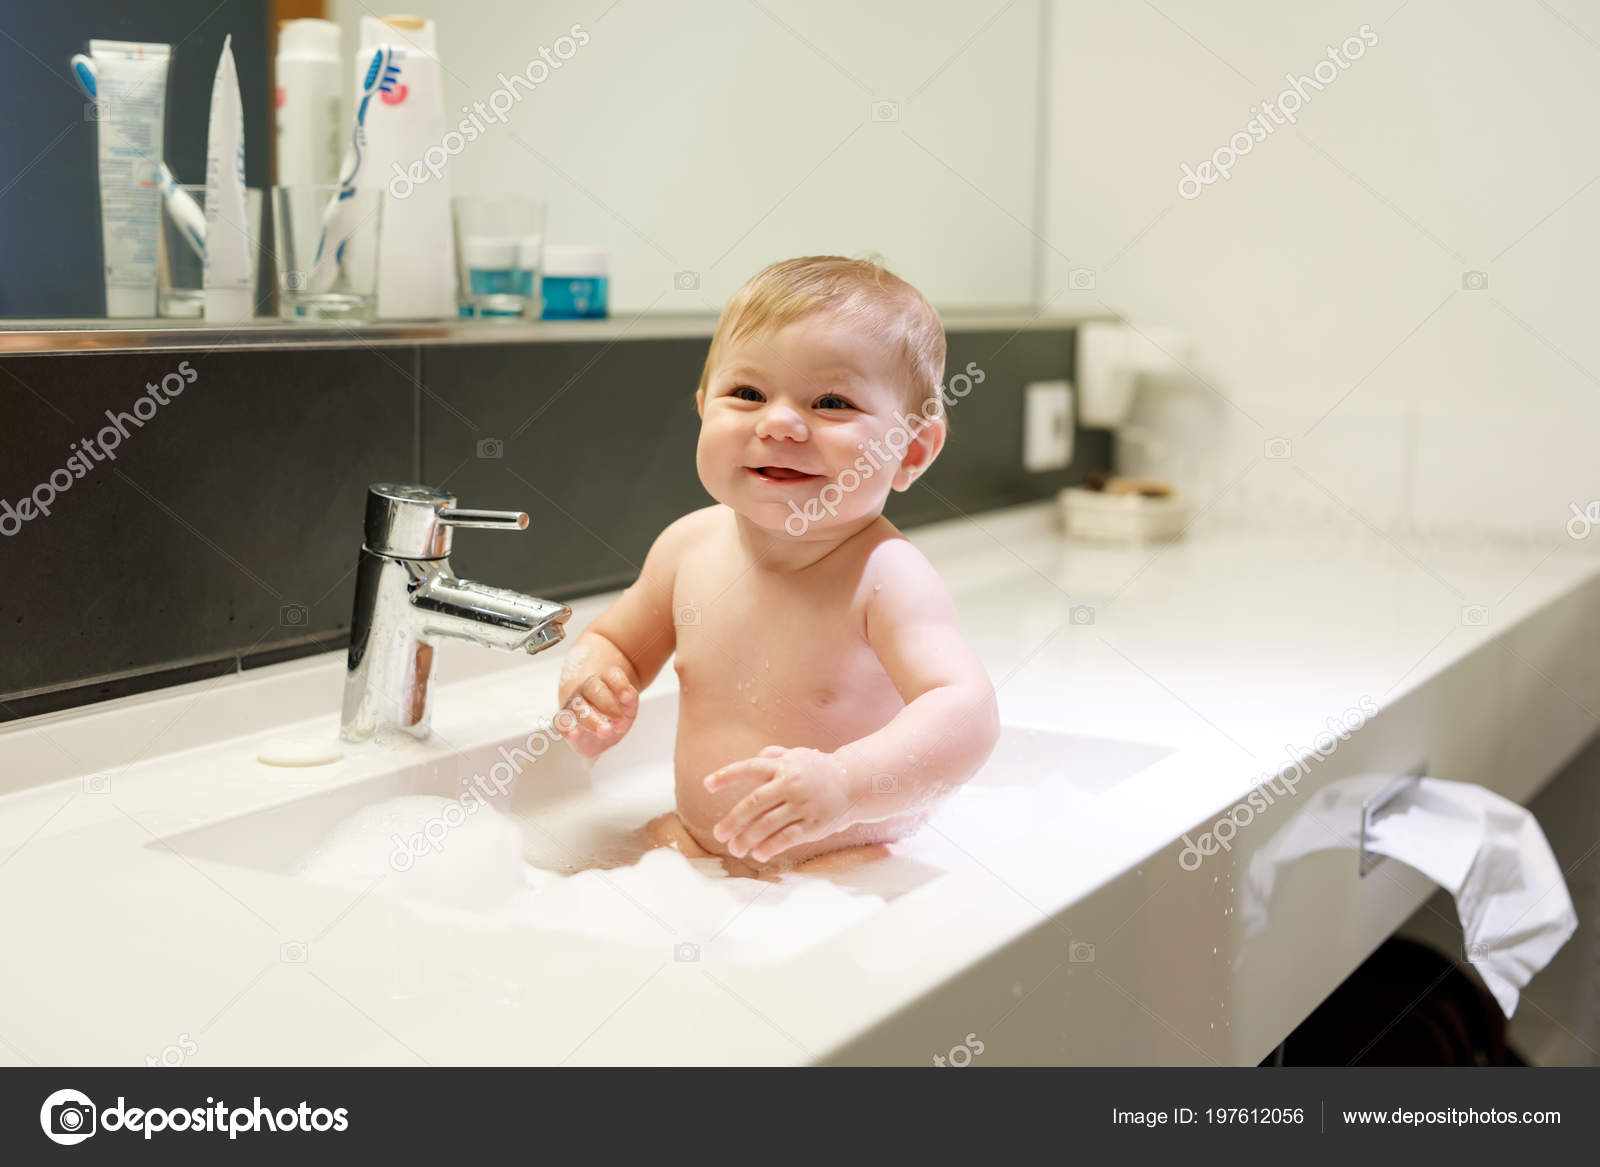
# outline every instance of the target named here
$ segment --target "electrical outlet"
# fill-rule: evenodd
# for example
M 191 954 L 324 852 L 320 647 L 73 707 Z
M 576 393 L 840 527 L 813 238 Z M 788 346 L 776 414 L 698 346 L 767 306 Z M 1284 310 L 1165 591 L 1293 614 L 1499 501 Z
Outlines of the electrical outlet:
M 1024 388 L 1023 465 L 1027 471 L 1040 472 L 1066 468 L 1071 463 L 1073 448 L 1073 387 L 1068 381 L 1033 382 Z

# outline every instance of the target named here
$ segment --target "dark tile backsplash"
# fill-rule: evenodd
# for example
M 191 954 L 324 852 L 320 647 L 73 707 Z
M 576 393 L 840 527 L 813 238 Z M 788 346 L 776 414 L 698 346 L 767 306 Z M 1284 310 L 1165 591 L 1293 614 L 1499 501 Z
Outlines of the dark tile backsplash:
M 417 480 L 451 489 L 466 506 L 527 510 L 533 523 L 526 533 L 462 531 L 451 560 L 462 575 L 559 599 L 631 583 L 655 535 L 674 518 L 709 501 L 693 469 L 697 419 L 692 401 L 708 341 L 696 338 L 330 349 L 0 357 L 0 556 L 6 586 L 0 593 L 0 721 L 339 647 L 347 633 L 365 489 L 371 481 Z M 1070 376 L 1074 334 L 1063 328 L 950 333 L 950 374 L 975 361 L 986 379 L 952 410 L 952 438 L 934 468 L 909 493 L 892 495 L 887 515 L 903 527 L 1044 497 L 1109 462 L 1109 435 L 1080 430 L 1070 470 L 1034 475 L 1020 469 L 1022 388 L 1029 381 Z M 113 424 L 105 411 L 129 415 L 148 384 L 192 372 L 194 380 L 164 404 L 124 419 L 115 460 L 73 462 L 76 443 Z M 44 513 L 22 520 L 17 504 L 55 471 L 75 472 L 81 472 Z

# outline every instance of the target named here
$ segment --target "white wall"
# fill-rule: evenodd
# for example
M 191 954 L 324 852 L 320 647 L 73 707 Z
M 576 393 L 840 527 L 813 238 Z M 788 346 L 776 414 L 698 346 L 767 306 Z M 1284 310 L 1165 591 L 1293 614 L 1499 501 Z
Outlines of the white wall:
M 459 118 L 459 108 L 499 87 L 497 73 L 519 71 L 577 22 L 591 41 L 510 115 L 451 161 L 450 176 L 455 194 L 521 190 L 549 200 L 551 241 L 604 244 L 613 250 L 613 311 L 715 311 L 738 284 L 769 261 L 801 254 L 877 252 L 942 308 L 1014 307 L 1032 301 L 1037 257 L 1034 230 L 1038 182 L 1039 2 L 973 6 L 956 0 L 811 0 L 697 0 L 693 3 L 595 0 L 408 0 L 405 10 L 435 19 L 446 78 L 447 126 Z M 334 0 L 328 11 L 344 26 L 346 58 L 355 54 L 360 16 L 379 12 L 360 0 Z M 883 99 L 900 104 L 898 121 L 873 120 L 872 104 Z M 699 272 L 699 292 L 675 289 L 675 271 Z
M 1153 5 L 1051 0 L 1052 62 L 1045 291 L 1056 307 L 1100 304 L 1137 322 L 1179 325 L 1197 338 L 1196 372 L 1210 385 L 1160 403 L 1143 394 L 1144 421 L 1162 416 L 1211 462 L 1191 483 L 1218 514 L 1279 511 L 1283 517 L 1341 521 L 1406 536 L 1465 527 L 1528 536 L 1530 565 L 1564 539 L 1569 504 L 1600 498 L 1600 331 L 1594 324 L 1600 244 L 1600 12 L 1593 3 L 1436 0 L 1284 4 L 1268 0 L 1156 0 Z M 1183 162 L 1197 167 L 1254 116 L 1249 108 L 1285 89 L 1285 72 L 1302 75 L 1366 23 L 1379 39 L 1299 112 L 1298 127 L 1281 127 L 1239 159 L 1231 175 L 1187 201 L 1176 190 Z M 1265 440 L 1290 438 L 1289 460 L 1264 460 Z M 1070 291 L 1070 268 L 1094 269 L 1094 289 Z M 1487 290 L 1463 289 L 1466 270 L 1486 271 Z

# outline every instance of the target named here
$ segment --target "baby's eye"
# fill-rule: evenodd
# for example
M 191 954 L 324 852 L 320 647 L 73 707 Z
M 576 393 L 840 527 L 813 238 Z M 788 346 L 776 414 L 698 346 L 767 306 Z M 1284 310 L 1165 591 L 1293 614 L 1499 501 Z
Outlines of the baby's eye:
M 828 410 L 853 409 L 852 403 L 840 396 L 832 393 L 819 398 L 816 404 L 816 408 Z
M 743 400 L 757 402 L 765 399 L 759 390 L 749 386 L 738 386 L 731 391 L 730 396 Z

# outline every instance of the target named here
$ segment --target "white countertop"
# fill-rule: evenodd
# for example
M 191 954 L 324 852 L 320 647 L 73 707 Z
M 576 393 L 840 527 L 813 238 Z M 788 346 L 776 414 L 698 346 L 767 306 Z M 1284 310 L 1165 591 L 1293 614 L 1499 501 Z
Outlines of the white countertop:
M 966 632 L 996 681 L 1004 720 L 1170 747 L 1175 753 L 1084 804 L 1081 824 L 1053 824 L 1025 854 L 982 856 L 778 965 L 678 963 L 660 949 L 530 929 L 471 926 L 421 915 L 396 901 L 177 854 L 158 839 L 359 777 L 382 759 L 346 758 L 336 779 L 238 762 L 284 725 L 323 735 L 336 729 L 342 653 L 16 724 L 0 734 L 0 845 L 0 907 L 10 956 L 0 968 L 0 1063 L 142 1064 L 176 1045 L 193 1064 L 774 1063 L 817 1061 L 1212 818 L 1365 697 L 1383 710 L 1492 646 L 1508 692 L 1536 688 L 1561 742 L 1591 735 L 1600 703 L 1596 604 L 1572 602 L 1600 585 L 1600 560 L 1578 544 L 1401 545 L 1384 538 L 1198 528 L 1177 544 L 1108 549 L 1061 539 L 1051 506 L 1034 504 L 911 531 L 953 591 Z M 434 726 L 453 745 L 487 742 L 550 710 L 564 647 L 529 660 L 455 647 L 443 653 Z M 574 603 L 574 631 L 598 614 L 610 595 Z M 1197 1037 L 1190 1042 L 1201 1057 L 1241 1057 Z

